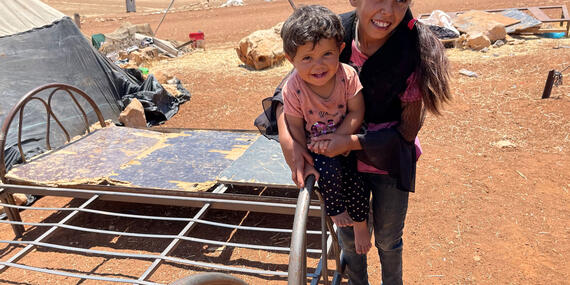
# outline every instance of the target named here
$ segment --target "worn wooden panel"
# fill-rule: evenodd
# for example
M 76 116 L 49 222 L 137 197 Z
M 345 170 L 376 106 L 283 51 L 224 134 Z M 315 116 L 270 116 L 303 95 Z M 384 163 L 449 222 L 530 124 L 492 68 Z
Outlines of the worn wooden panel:
M 520 20 L 521 22 L 511 26 L 506 27 L 506 33 L 512 33 L 535 27 L 541 27 L 542 22 L 518 9 L 508 9 L 500 13 L 503 14 L 502 15 L 516 19 Z
M 58 150 L 44 154 L 39 158 L 25 164 L 16 166 L 7 175 L 8 179 L 30 183 L 54 186 L 63 185 L 96 184 L 103 182 L 116 170 L 159 142 L 163 135 L 159 132 L 119 127 L 110 127 L 97 130 L 91 134 L 69 144 Z
M 246 152 L 229 167 L 220 173 L 217 181 L 230 184 L 240 184 L 256 186 L 266 186 L 286 188 L 296 188 L 291 178 L 291 172 L 286 163 L 281 150 L 279 143 L 261 136 L 245 151 Z
M 108 179 L 114 183 L 123 185 L 165 189 L 200 191 L 208 189 L 215 184 L 217 175 L 239 157 L 240 157 L 259 135 L 253 133 L 218 131 L 186 131 L 181 133 L 165 134 L 170 136 L 165 141 L 162 146 L 156 148 L 145 156 L 134 159 L 120 169 L 116 170 L 114 175 Z

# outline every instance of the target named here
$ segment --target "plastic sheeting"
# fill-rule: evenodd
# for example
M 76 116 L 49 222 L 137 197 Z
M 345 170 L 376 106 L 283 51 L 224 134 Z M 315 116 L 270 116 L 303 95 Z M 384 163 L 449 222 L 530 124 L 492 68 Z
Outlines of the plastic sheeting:
M 135 97 L 141 99 L 149 123 L 157 124 L 172 117 L 178 110 L 178 105 L 189 99 L 189 92 L 181 89 L 182 95 L 178 98 L 170 96 L 151 75 L 144 83 L 138 80 L 110 62 L 91 46 L 69 17 L 65 17 L 50 25 L 9 36 L 0 37 L 0 69 L 3 73 L 0 77 L 0 121 L 3 121 L 10 109 L 28 92 L 39 86 L 50 83 L 65 83 L 81 89 L 95 101 L 106 120 L 110 119 L 116 122 L 119 114 L 124 107 L 123 101 Z M 45 138 L 45 123 L 46 115 L 45 108 L 39 103 L 34 102 L 27 105 L 24 113 L 23 146 L 27 157 L 41 152 L 46 149 Z M 54 111 L 72 136 L 83 134 L 85 127 L 81 113 L 68 96 L 54 96 Z M 8 134 L 6 148 L 8 156 L 15 160 L 19 157 L 8 150 L 17 143 L 17 118 L 12 124 Z M 53 122 L 50 139 L 55 146 L 65 142 L 65 136 Z M 90 123 L 96 122 L 96 116 L 86 102 L 79 100 L 88 114 Z
M 0 3 L 0 36 L 10 35 L 30 30 L 31 29 L 48 25 L 55 21 L 60 19 L 66 15 L 38 0 L 2 0 Z

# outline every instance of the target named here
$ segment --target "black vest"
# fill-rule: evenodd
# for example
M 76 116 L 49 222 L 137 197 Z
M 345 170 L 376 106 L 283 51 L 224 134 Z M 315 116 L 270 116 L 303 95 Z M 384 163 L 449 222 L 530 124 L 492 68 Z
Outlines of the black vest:
M 399 95 L 405 91 L 407 86 L 407 79 L 416 69 L 419 59 L 417 49 L 416 36 L 410 34 L 415 32 L 408 29 L 407 22 L 413 18 L 410 10 L 408 10 L 403 20 L 383 46 L 378 49 L 375 53 L 366 60 L 359 75 L 361 83 L 364 87 L 363 94 L 366 109 L 365 114 L 365 122 L 372 123 L 379 123 L 395 121 L 400 121 L 400 118 L 402 110 Z M 344 41 L 346 45 L 340 56 L 340 62 L 348 63 L 350 59 L 352 48 L 352 43 L 356 26 L 356 13 L 353 11 L 340 15 L 345 32 Z

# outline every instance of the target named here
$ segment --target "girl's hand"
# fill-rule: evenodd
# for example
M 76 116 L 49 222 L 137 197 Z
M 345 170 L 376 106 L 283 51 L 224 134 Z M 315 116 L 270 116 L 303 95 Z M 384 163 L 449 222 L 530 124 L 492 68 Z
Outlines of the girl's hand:
M 329 142 L 328 140 L 319 140 L 321 141 L 316 141 L 312 142 L 308 145 L 308 149 L 313 152 L 319 154 L 321 154 L 325 152 L 328 146 Z
M 322 149 L 320 148 L 313 152 L 330 157 L 332 157 L 343 154 L 352 150 L 350 146 L 351 140 L 349 135 L 344 135 L 333 133 L 331 134 L 323 135 L 311 139 L 315 141 L 315 145 L 319 145 L 319 142 L 326 142 L 326 146 Z

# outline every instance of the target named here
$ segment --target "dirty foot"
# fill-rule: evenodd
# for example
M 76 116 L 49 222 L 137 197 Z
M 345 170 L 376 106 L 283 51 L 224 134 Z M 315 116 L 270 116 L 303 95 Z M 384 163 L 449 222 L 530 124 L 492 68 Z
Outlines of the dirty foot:
M 353 226 L 355 238 L 355 249 L 358 254 L 365 254 L 370 250 L 371 246 L 371 236 L 366 221 L 361 221 L 363 222 L 354 222 Z
M 345 227 L 352 226 L 354 222 L 353 221 L 348 214 L 347 211 L 345 211 L 335 216 L 331 216 L 331 218 L 335 224 L 339 227 Z

